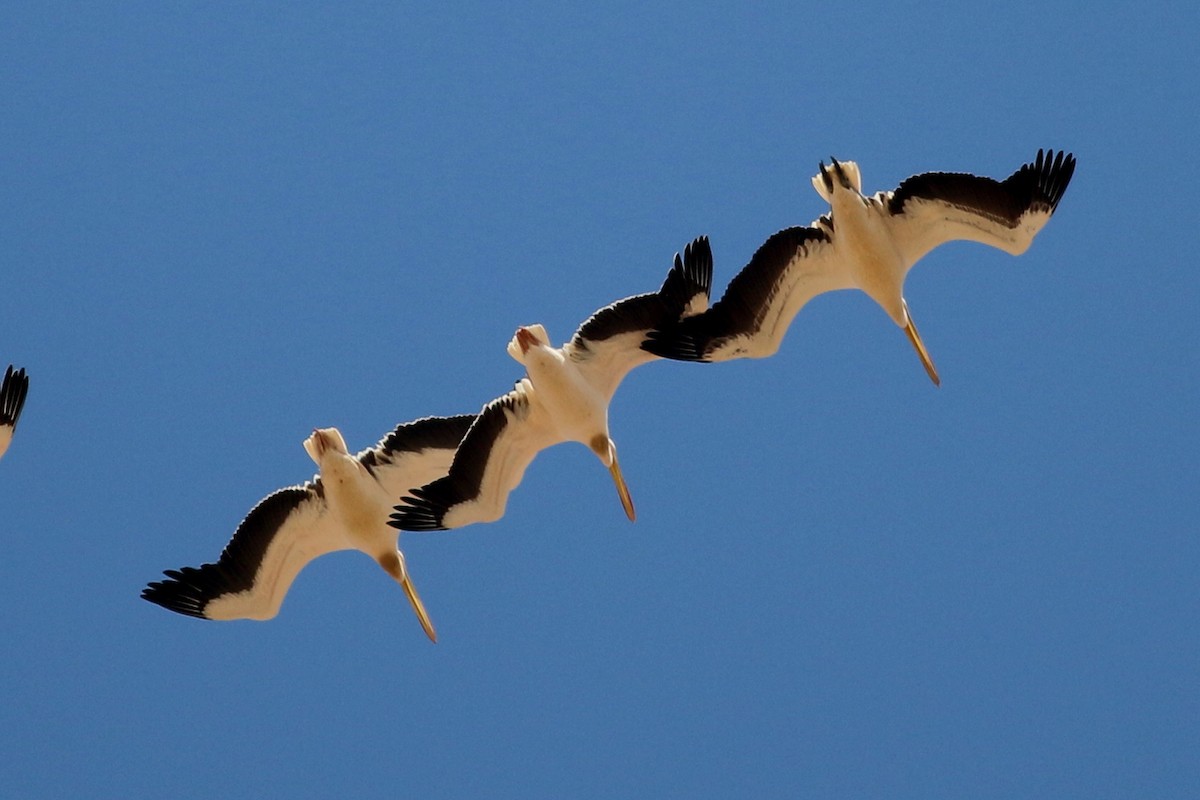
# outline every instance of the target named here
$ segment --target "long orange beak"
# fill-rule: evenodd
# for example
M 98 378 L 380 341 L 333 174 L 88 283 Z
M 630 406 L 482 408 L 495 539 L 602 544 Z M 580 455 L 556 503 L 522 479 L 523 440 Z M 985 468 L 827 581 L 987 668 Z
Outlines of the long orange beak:
M 905 315 L 907 320 L 904 330 L 917 353 L 928 375 L 935 385 L 940 387 L 940 378 L 928 352 L 923 343 L 907 306 L 907 302 L 904 302 Z
M 436 632 L 429 616 L 411 580 L 406 575 L 399 581 L 423 629 L 430 640 L 435 643 L 437 642 Z
M 636 513 L 631 496 L 622 474 L 616 457 L 614 453 L 609 469 L 617 489 L 618 494 L 624 510 L 627 516 L 630 521 L 636 521 Z

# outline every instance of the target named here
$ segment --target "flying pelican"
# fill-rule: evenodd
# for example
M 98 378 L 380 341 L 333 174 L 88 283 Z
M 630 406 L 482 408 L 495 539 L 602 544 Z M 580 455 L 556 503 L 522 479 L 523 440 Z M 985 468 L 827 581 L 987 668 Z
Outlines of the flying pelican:
M 903 295 L 905 277 L 914 264 L 934 247 L 951 240 L 973 240 L 1019 256 L 1054 213 L 1077 164 L 1073 155 L 1039 150 L 1035 161 L 1024 165 L 1002 182 L 969 174 L 930 172 L 909 177 L 894 190 L 863 197 L 860 170 L 854 162 L 833 160 L 829 169 L 821 161 L 819 173 L 811 180 L 815 189 L 832 207 L 809 227 L 790 227 L 770 236 L 730 284 L 721 299 L 706 312 L 650 332 L 643 347 L 653 354 L 674 359 L 707 362 L 770 356 L 777 351 L 794 316 L 813 297 L 824 292 L 853 288 L 864 290 L 906 332 L 934 385 L 940 385 L 938 374 L 914 324 Z
M 686 247 L 682 260 L 678 253 L 660 291 L 625 298 L 595 312 L 562 348 L 553 348 L 543 325 L 519 326 L 506 351 L 528 370 L 512 391 L 486 404 L 463 440 L 447 475 L 408 493 L 396 507 L 389 524 L 398 529 L 416 531 L 440 530 L 499 519 L 504 513 L 509 493 L 520 483 L 527 467 L 541 450 L 562 442 L 576 441 L 588 446 L 610 471 L 626 515 L 633 521 L 636 513 L 618 463 L 616 447 L 609 433 L 607 414 L 610 400 L 624 376 L 633 368 L 656 358 L 639 347 L 648 331 L 706 309 L 711 285 L 712 257 L 707 237 L 699 237 Z
M 0 387 L 0 458 L 4 455 L 10 444 L 19 418 L 21 414 L 28 390 L 29 381 L 24 368 L 14 371 L 12 365 L 8 365 L 2 384 Z
M 141 597 L 178 613 L 215 620 L 250 619 L 266 620 L 275 617 L 296 575 L 311 560 L 336 550 L 357 549 L 374 558 L 402 587 L 428 637 L 436 642 L 436 632 L 409 576 L 395 533 L 385 521 L 396 496 L 448 472 L 455 450 L 474 419 L 474 414 L 443 418 L 430 417 L 399 425 L 374 447 L 351 456 L 337 428 L 317 429 L 303 444 L 321 473 L 302 485 L 280 489 L 261 500 L 242 521 L 216 563 L 165 571 L 168 580 L 148 584 Z

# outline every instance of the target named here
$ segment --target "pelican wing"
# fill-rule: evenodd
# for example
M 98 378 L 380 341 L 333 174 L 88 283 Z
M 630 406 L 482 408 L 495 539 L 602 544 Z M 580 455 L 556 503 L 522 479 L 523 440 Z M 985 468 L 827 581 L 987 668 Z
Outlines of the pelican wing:
M 532 402 L 530 394 L 533 390 L 527 379 L 523 379 L 513 391 L 488 403 L 467 432 L 458 448 L 447 475 L 409 492 L 396 507 L 388 523 L 399 530 L 418 531 L 445 530 L 479 522 L 491 522 L 503 516 L 509 493 L 519 485 L 528 466 L 540 451 L 563 440 L 553 429 L 538 405 Z
M 321 480 L 317 478 L 303 485 L 281 489 L 265 497 L 247 514 L 216 563 L 165 571 L 168 580 L 150 583 L 142 592 L 143 598 L 178 613 L 215 620 L 250 619 L 268 620 L 277 614 L 286 594 L 297 575 L 308 562 L 326 553 L 353 547 L 345 539 L 341 526 L 328 512 Z
M 11 364 L 6 369 L 3 382 L 0 386 L 0 457 L 7 451 L 23 408 L 28 390 L 29 381 L 24 368 L 14 371 Z
M 656 358 L 655 354 L 642 348 L 641 343 L 649 332 L 707 310 L 711 289 L 713 261 L 708 236 L 700 236 L 687 245 L 682 256 L 676 252 L 673 265 L 659 291 L 625 298 L 600 309 L 582 324 L 564 348 L 565 355 L 574 361 L 590 384 L 610 400 L 620 382 L 631 369 Z
M 760 246 L 747 265 L 732 279 L 723 296 L 705 312 L 649 332 L 641 347 L 656 356 L 687 361 L 721 361 L 744 357 L 761 358 L 776 353 L 793 318 L 808 300 L 820 293 L 851 287 L 851 283 L 834 259 L 830 236 L 832 223 L 826 216 L 814 227 L 791 227 L 775 233 Z
M 935 172 L 916 175 L 904 180 L 895 191 L 881 196 L 889 212 L 885 220 L 908 268 L 934 248 L 951 240 L 971 240 L 995 247 L 1014 255 L 1023 253 L 1054 212 L 1072 177 L 1076 162 L 1073 155 L 1039 150 L 1035 160 L 1024 165 L 1003 181 L 968 174 Z
M 374 447 L 358 453 L 356 457 L 374 477 L 389 496 L 398 497 L 447 474 L 459 445 L 477 416 L 472 414 L 447 417 L 428 417 L 400 424 Z

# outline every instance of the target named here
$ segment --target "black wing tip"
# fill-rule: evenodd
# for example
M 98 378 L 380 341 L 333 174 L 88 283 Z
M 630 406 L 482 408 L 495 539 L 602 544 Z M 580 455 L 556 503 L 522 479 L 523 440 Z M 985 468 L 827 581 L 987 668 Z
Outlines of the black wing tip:
M 667 328 L 649 331 L 641 344 L 643 350 L 661 358 L 682 361 L 706 363 L 710 361 L 702 344 L 692 335 L 678 326 L 673 326 Z
M 393 507 L 393 511 L 386 524 L 398 530 L 410 532 L 423 532 L 447 530 L 444 524 L 444 516 L 455 502 L 445 495 L 450 494 L 445 485 L 443 478 L 419 488 L 412 489 L 410 494 L 401 498 L 401 502 Z
M 1076 160 L 1073 154 L 1051 149 L 1040 149 L 1034 162 L 1025 165 L 1021 170 L 1031 172 L 1035 179 L 1038 192 L 1041 200 L 1049 205 L 1051 213 L 1055 211 L 1071 180 L 1076 166 Z
M 202 589 L 190 582 L 182 571 L 169 570 L 164 572 L 169 580 L 151 582 L 141 592 L 141 598 L 171 611 L 187 616 L 204 619 L 209 619 L 203 612 L 210 599 Z M 187 572 L 199 573 L 195 568 L 182 568 Z
M 709 298 L 711 294 L 713 263 L 710 241 L 706 235 L 701 235 L 685 246 L 682 256 L 677 252 L 672 267 L 659 291 L 659 296 L 681 315 L 693 298 L 699 295 Z
M 674 263 L 660 291 L 660 296 L 670 307 L 671 313 L 665 324 L 649 330 L 640 345 L 642 350 L 658 357 L 682 361 L 706 361 L 698 341 L 681 329 L 681 316 L 695 297 L 702 295 L 707 300 L 711 298 L 713 259 L 710 241 L 707 235 L 700 235 L 685 246 L 682 255 L 677 252 L 674 258 Z
M 0 385 L 0 424 L 15 426 L 20 416 L 28 392 L 29 378 L 24 368 L 16 369 L 10 364 L 6 369 L 2 385 Z
M 427 503 L 416 498 L 406 496 L 394 508 L 386 524 L 398 530 L 408 532 L 427 532 L 448 530 L 443 523 L 445 509 L 433 504 Z
M 702 293 L 707 298 L 711 297 L 713 266 L 713 258 L 710 241 L 708 235 L 700 235 L 687 245 L 684 250 L 682 261 L 685 278 L 695 289 L 694 293 Z

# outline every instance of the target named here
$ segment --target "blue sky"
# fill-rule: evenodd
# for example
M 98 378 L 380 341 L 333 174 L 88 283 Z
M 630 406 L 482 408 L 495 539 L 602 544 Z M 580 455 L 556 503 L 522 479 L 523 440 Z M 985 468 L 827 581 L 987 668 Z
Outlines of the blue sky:
M 39 4 L 10 9 L 1 28 L 0 363 L 27 367 L 32 387 L 16 440 L 0 466 L 0 637 L 3 641 L 0 773 L 14 796 L 357 797 L 1194 797 L 1200 789 L 1200 531 L 1197 526 L 1200 272 L 1194 262 L 1198 12 L 1108 3 L 833 7 L 673 5 L 458 7 L 287 4 Z M 861 293 L 827 294 L 803 309 L 777 357 L 710 366 L 658 362 L 629 375 L 609 414 L 640 519 L 629 525 L 596 458 L 576 445 L 542 453 L 497 524 L 402 539 L 441 642 L 426 641 L 397 586 L 361 554 L 332 555 L 303 572 L 275 621 L 217 624 L 172 615 L 137 598 L 162 569 L 214 560 L 243 515 L 263 495 L 313 474 L 301 443 L 314 426 L 338 425 L 353 449 L 370 445 L 400 420 L 476 410 L 522 375 L 503 350 L 516 325 L 541 321 L 559 341 L 599 305 L 659 286 L 674 253 L 702 232 L 712 238 L 719 289 L 770 233 L 825 211 L 808 181 L 822 158 L 856 159 L 871 192 L 928 169 L 1006 176 L 1043 146 L 1074 151 L 1080 166 L 1055 218 L 1020 259 L 967 242 L 942 247 L 911 273 L 905 293 L 944 382 L 934 389 L 901 332 Z

